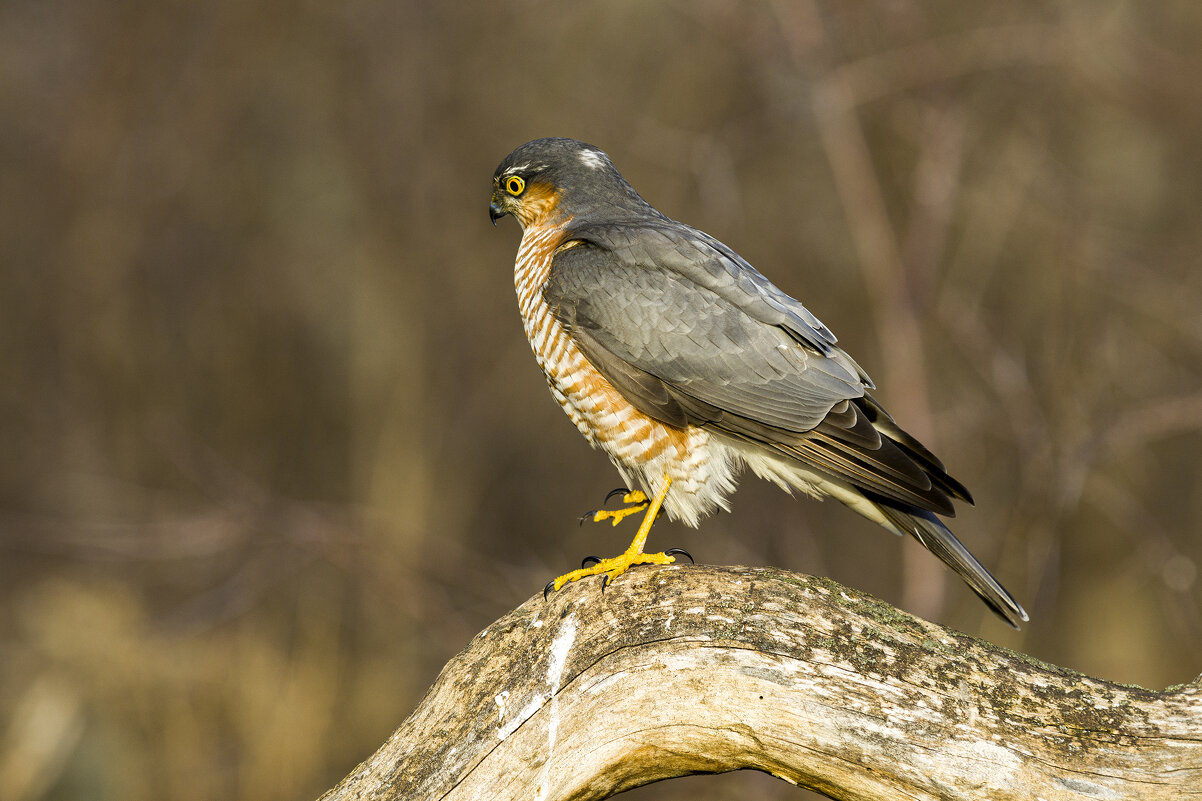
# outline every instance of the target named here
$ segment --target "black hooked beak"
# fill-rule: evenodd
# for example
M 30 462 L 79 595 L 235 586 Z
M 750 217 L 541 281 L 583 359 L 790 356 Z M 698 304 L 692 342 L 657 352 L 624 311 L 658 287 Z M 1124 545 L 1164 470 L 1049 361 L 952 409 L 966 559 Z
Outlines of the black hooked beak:
M 497 220 L 509 213 L 502 209 L 495 199 L 490 201 L 489 208 L 489 215 L 492 223 L 496 228 Z

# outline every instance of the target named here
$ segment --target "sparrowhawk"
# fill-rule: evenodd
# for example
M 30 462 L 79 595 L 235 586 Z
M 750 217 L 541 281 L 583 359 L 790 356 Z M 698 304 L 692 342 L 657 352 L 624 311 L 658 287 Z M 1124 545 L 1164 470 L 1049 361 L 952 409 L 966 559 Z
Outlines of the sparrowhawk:
M 553 589 L 587 575 L 617 576 L 634 564 L 674 562 L 671 554 L 643 552 L 647 533 L 660 509 L 691 526 L 719 508 L 725 509 L 743 467 L 787 490 L 797 489 L 816 498 L 832 497 L 895 534 L 910 534 L 953 569 L 990 607 L 1013 627 L 1028 619 L 1024 610 L 939 519 L 954 514 L 953 499 L 971 502 L 969 493 L 928 449 L 900 428 L 870 393 L 875 384 L 814 315 L 716 238 L 669 218 L 644 201 L 599 148 L 571 139 L 538 139 L 516 148 L 495 170 L 489 211 L 492 221 L 511 213 L 523 228 L 515 265 L 515 284 L 525 332 L 556 400 L 590 443 L 606 452 L 629 487 L 626 509 L 598 512 L 597 521 L 646 510 L 636 538 L 625 553 L 554 579 Z

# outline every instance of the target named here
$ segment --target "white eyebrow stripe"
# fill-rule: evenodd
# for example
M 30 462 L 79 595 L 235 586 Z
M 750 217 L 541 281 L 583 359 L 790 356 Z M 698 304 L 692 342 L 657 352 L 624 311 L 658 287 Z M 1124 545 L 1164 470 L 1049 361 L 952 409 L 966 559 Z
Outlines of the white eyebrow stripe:
M 525 171 L 538 171 L 546 168 L 547 164 L 538 164 L 524 163 L 524 164 L 512 166 L 503 171 L 502 175 L 506 176 Z

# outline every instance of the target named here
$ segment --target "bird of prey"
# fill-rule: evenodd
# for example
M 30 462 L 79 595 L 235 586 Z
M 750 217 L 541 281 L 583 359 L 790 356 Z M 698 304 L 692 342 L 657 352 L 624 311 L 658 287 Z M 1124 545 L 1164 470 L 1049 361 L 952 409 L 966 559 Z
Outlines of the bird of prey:
M 954 514 L 953 499 L 971 502 L 969 493 L 928 449 L 899 427 L 871 393 L 875 384 L 816 316 L 769 281 L 727 245 L 701 231 L 671 219 L 644 201 L 599 148 L 573 139 L 550 138 L 531 141 L 511 152 L 495 170 L 489 211 L 492 221 L 513 214 L 523 231 L 515 262 L 515 285 L 525 332 L 553 395 L 587 441 L 607 453 L 628 486 L 626 508 L 597 512 L 597 521 L 646 512 L 628 551 L 559 577 L 547 586 L 557 591 L 568 582 L 594 574 L 611 580 L 633 565 L 673 563 L 672 553 L 644 553 L 647 534 L 660 510 L 695 528 L 703 516 L 725 508 L 743 467 L 785 489 L 835 499 L 895 534 L 910 534 L 953 569 L 988 606 L 1013 627 L 1028 619 L 1026 612 L 939 519 Z

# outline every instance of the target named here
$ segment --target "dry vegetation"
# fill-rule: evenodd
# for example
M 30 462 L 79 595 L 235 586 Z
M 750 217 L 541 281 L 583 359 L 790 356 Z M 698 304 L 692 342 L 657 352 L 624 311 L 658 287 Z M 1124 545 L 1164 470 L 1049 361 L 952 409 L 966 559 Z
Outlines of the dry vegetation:
M 830 576 L 931 618 L 1098 677 L 1161 688 L 1202 671 L 1202 225 L 1202 7 L 1195 3 L 772 2 L 450 3 L 360 0 L 341 3 L 16 1 L 0 7 L 0 666 L 0 799 L 292 799 L 316 796 L 372 751 L 409 711 L 442 664 L 483 627 L 587 553 L 619 550 L 627 531 L 577 529 L 575 518 L 617 483 L 551 402 L 521 334 L 510 278 L 516 227 L 490 228 L 485 212 L 489 176 L 510 148 L 538 135 L 572 135 L 604 147 L 650 202 L 728 242 L 820 316 L 875 378 L 901 423 L 930 442 L 979 500 L 955 528 L 1030 610 L 1032 625 L 1012 635 L 929 557 L 833 506 L 794 501 L 753 480 L 702 531 L 658 527 L 652 544 L 686 546 L 702 563 L 770 564 Z M 639 798 L 796 797 L 791 787 L 742 779 L 683 779 L 638 791 Z

